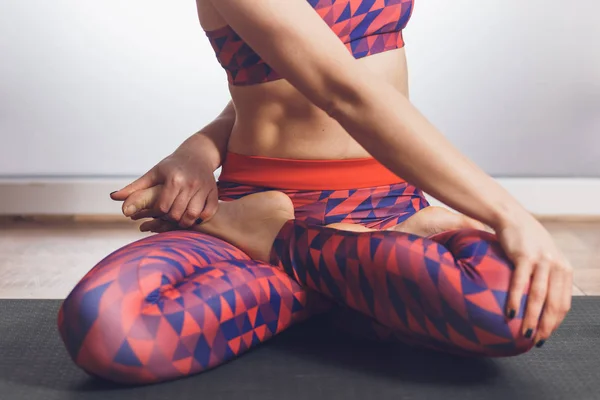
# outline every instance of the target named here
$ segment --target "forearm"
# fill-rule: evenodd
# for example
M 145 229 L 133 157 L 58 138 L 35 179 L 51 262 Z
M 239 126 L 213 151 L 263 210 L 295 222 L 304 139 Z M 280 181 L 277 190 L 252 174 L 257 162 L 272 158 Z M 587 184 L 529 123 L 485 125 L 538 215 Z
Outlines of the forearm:
M 227 150 L 228 141 L 236 119 L 236 113 L 233 103 L 230 101 L 221 113 L 211 122 L 196 133 L 184 141 L 175 151 L 177 153 L 186 154 L 192 157 L 200 157 L 204 160 L 215 170 L 220 167 L 225 157 Z
M 376 79 L 367 78 L 357 85 L 352 84 L 344 90 L 354 92 L 335 103 L 330 115 L 349 131 L 373 156 L 395 173 L 451 207 L 463 213 L 494 227 L 506 220 L 520 217 L 525 211 L 522 207 L 510 194 L 469 159 L 462 154 L 400 93 L 389 85 Z

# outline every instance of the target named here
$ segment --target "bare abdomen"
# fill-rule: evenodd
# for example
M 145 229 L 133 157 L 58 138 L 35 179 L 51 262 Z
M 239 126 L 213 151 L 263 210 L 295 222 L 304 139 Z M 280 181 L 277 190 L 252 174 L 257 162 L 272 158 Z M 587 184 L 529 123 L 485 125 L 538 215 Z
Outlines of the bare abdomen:
M 284 79 L 272 82 L 245 87 L 231 87 L 231 94 L 236 107 L 237 119 L 229 143 L 229 150 L 236 153 L 248 155 L 258 155 L 268 157 L 298 159 L 344 159 L 369 157 L 368 153 L 333 119 L 311 103 Z M 372 73 L 385 79 L 404 94 L 408 96 L 407 69 L 404 48 L 364 58 L 358 61 L 365 64 Z

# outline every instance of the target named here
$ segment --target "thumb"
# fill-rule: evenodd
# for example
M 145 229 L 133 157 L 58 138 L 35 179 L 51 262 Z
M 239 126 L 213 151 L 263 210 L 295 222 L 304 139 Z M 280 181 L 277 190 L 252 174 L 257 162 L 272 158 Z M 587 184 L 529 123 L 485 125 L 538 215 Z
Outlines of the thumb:
M 125 200 L 122 206 L 123 214 L 128 217 L 142 210 L 147 209 L 152 209 L 155 203 L 159 197 L 162 190 L 162 185 L 157 185 L 151 187 L 147 189 L 143 189 L 135 192 Z
M 145 174 L 139 178 L 123 188 L 117 191 L 110 194 L 111 199 L 118 201 L 123 201 L 129 197 L 133 193 L 139 190 L 150 188 L 158 183 L 158 175 L 155 168 L 153 168 Z

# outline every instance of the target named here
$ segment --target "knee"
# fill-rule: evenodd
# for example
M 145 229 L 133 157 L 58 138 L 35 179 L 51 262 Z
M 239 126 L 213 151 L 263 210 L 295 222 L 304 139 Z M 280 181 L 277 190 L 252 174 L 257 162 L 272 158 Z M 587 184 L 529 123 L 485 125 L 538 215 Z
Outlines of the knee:
M 485 311 L 481 308 L 476 312 L 470 309 L 469 316 L 469 320 L 465 321 L 466 325 L 460 330 L 454 329 L 463 334 L 452 342 L 459 348 L 459 352 L 463 351 L 470 355 L 486 357 L 506 357 L 519 355 L 527 352 L 534 346 L 534 342 L 523 335 L 522 330 L 522 321 L 519 319 L 508 320 L 503 314 L 500 306 L 497 306 L 495 312 Z M 489 302 L 486 308 L 491 309 L 495 307 Z M 485 305 L 480 304 L 476 307 L 483 307 Z
M 104 283 L 94 277 L 88 277 L 76 286 L 60 307 L 58 314 L 58 325 L 60 336 L 70 357 L 77 366 L 92 376 L 119 383 L 135 384 L 152 382 L 154 378 L 146 371 L 128 340 L 127 335 L 136 322 L 135 310 L 142 310 L 143 300 L 138 292 L 125 294 L 118 279 Z
M 460 229 L 462 230 L 449 231 L 434 235 L 428 238 L 445 247 L 453 255 L 456 260 L 475 262 L 482 262 L 492 258 L 509 262 L 495 234 L 488 232 L 475 229 Z
M 502 249 L 496 236 L 488 232 L 472 229 L 464 229 L 455 231 L 444 232 L 429 238 L 445 248 L 451 255 L 459 270 L 461 295 L 454 297 L 458 302 L 453 305 L 462 317 L 455 322 L 461 326 L 452 327 L 461 334 L 459 339 L 453 340 L 454 352 L 475 356 L 496 357 L 512 356 L 522 354 L 530 350 L 534 344 L 531 340 L 524 337 L 521 331 L 523 323 L 519 317 L 509 321 L 505 314 L 506 301 L 514 266 Z
M 485 357 L 493 357 L 497 358 L 502 357 L 509 357 L 524 354 L 533 348 L 534 344 L 532 340 L 524 338 L 517 338 L 501 343 L 482 345 L 475 351 L 477 355 Z

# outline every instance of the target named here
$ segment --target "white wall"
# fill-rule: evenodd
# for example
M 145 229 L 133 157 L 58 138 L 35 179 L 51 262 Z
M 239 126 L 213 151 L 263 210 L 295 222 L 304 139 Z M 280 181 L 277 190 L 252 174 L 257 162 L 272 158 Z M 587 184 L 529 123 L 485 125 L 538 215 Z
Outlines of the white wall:
M 0 11 L 0 176 L 126 177 L 141 174 L 219 112 L 228 99 L 224 76 L 197 22 L 194 1 L 120 0 L 88 1 L 64 0 L 1 0 Z M 600 177 L 600 23 L 600 3 L 590 0 L 578 0 L 568 3 L 556 0 L 525 0 L 521 2 L 456 0 L 417 0 L 413 20 L 406 32 L 413 101 L 468 155 L 495 176 L 561 176 Z
M 3 138 L 0 147 L 0 175 L 122 176 L 139 174 L 170 152 L 183 140 L 215 116 L 228 100 L 225 74 L 217 63 L 208 42 L 198 24 L 194 1 L 120 0 L 89 1 L 73 0 L 1 0 L 0 5 L 0 132 Z
M 574 0 L 569 2 L 554 0 L 525 0 L 514 2 L 495 0 L 480 1 L 464 0 L 417 0 L 412 23 L 407 34 L 413 101 L 466 153 L 490 173 L 499 176 L 521 176 L 600 177 L 600 3 L 594 0 Z

